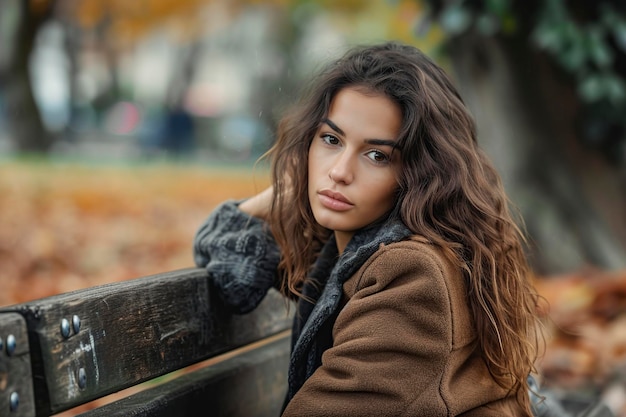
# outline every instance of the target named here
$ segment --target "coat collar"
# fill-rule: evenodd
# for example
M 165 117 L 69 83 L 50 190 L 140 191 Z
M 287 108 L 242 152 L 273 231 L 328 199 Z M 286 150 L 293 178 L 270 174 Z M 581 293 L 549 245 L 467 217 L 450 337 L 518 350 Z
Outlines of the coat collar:
M 315 292 L 321 291 L 320 295 L 301 328 L 292 350 L 289 380 L 290 391 L 288 395 L 291 397 L 317 367 L 315 357 L 317 353 L 313 352 L 312 345 L 321 328 L 327 320 L 335 315 L 338 311 L 343 294 L 343 285 L 381 246 L 403 240 L 412 235 L 411 231 L 407 227 L 397 216 L 389 216 L 385 221 L 379 222 L 357 232 L 349 242 L 344 251 L 338 258 L 336 243 L 333 235 L 322 249 L 320 256 L 311 275 L 316 281 L 317 288 Z

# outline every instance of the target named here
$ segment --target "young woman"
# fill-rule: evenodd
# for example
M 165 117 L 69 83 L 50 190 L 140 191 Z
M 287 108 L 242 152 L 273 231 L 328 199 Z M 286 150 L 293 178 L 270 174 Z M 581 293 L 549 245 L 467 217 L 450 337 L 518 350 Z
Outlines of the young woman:
M 321 72 L 303 99 L 280 122 L 276 144 L 269 152 L 272 164 L 272 187 L 243 202 L 228 201 L 217 208 L 198 232 L 194 243 L 196 264 L 207 269 L 226 304 L 242 314 L 254 308 L 273 285 L 297 300 L 284 416 L 532 416 L 527 380 L 536 357 L 536 295 L 530 285 L 520 232 L 508 212 L 507 200 L 496 171 L 477 145 L 474 122 L 445 72 L 417 49 L 396 42 L 354 49 Z

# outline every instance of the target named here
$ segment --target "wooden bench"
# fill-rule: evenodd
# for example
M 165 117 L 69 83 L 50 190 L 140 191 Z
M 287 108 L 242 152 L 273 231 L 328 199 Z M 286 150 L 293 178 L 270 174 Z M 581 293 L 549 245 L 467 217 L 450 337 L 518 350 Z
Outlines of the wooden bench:
M 204 269 L 192 268 L 79 290 L 0 309 L 0 416 L 49 416 L 156 378 L 160 383 L 147 383 L 148 388 L 80 414 L 85 417 L 111 416 L 278 416 L 285 395 L 291 321 L 294 310 L 279 293 L 272 290 L 257 309 L 247 315 L 233 315 L 228 313 L 211 287 Z M 210 358 L 215 358 L 204 366 L 163 376 Z

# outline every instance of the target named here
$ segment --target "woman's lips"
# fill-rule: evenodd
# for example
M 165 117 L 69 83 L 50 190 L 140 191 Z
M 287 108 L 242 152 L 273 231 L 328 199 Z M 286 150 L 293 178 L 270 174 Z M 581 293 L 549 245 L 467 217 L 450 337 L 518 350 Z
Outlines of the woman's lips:
M 321 204 L 325 207 L 332 210 L 337 211 L 346 211 L 351 209 L 355 205 L 348 199 L 340 193 L 335 192 L 328 190 L 323 190 L 318 193 Z

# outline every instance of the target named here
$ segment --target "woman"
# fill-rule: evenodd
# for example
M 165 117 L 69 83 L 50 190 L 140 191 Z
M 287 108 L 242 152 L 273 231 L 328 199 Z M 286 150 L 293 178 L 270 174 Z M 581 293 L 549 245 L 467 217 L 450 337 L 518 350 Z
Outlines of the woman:
M 284 416 L 532 416 L 527 381 L 536 356 L 536 296 L 528 279 L 528 267 L 522 250 L 522 236 L 509 214 L 506 197 L 497 174 L 477 144 L 474 122 L 446 73 L 417 49 L 394 42 L 354 49 L 320 73 L 306 95 L 280 123 L 276 143 L 268 153 L 272 163 L 272 187 L 243 202 L 228 202 L 220 206 L 198 231 L 194 246 L 197 265 L 206 267 L 226 304 L 242 314 L 254 308 L 272 285 L 297 301 Z

